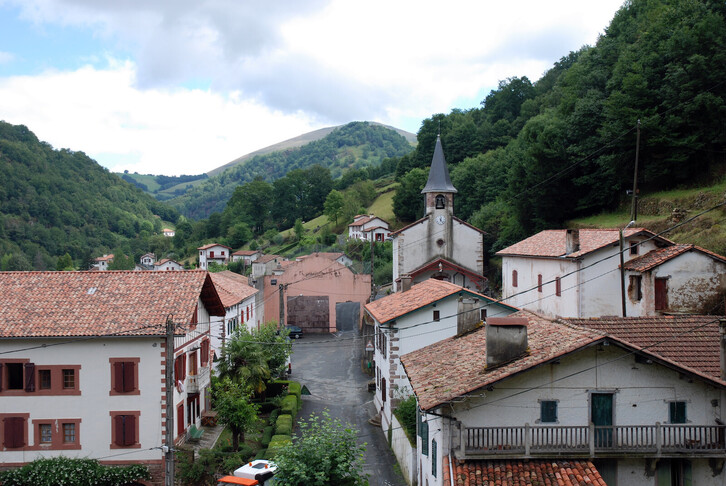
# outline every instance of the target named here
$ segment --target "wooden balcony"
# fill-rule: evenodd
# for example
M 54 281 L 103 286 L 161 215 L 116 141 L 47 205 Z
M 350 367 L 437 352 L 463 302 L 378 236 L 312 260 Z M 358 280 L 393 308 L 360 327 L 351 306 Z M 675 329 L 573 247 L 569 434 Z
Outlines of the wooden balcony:
M 210 367 L 200 367 L 197 371 L 197 373 L 188 375 L 186 379 L 186 390 L 188 394 L 199 393 L 210 383 Z
M 657 423 L 653 425 L 615 426 L 539 426 L 487 427 L 461 428 L 461 447 L 456 456 L 464 454 L 462 458 L 502 458 L 549 457 L 566 455 L 570 457 L 616 457 L 621 456 L 658 457 L 721 457 L 726 451 L 726 425 L 665 425 Z

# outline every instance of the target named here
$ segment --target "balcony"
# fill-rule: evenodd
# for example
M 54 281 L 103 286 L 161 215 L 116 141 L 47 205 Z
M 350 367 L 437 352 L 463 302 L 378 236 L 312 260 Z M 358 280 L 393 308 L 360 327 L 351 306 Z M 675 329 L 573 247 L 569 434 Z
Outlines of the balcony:
M 471 459 L 484 458 L 526 458 L 561 456 L 594 458 L 599 457 L 637 456 L 642 457 L 658 456 L 663 457 L 719 457 L 726 452 L 726 425 L 699 426 L 695 425 L 664 425 L 657 423 L 653 425 L 615 426 L 532 426 L 528 425 L 509 427 L 461 427 L 461 446 L 456 457 Z
M 184 327 L 178 327 L 175 332 L 177 333 L 174 338 L 174 349 L 178 349 L 202 338 L 206 335 L 210 335 L 210 323 L 200 323 L 198 324 L 187 325 Z
M 186 381 L 186 386 L 185 386 L 187 394 L 199 393 L 203 390 L 206 385 L 210 383 L 210 371 L 209 367 L 200 367 L 195 375 L 188 375 Z

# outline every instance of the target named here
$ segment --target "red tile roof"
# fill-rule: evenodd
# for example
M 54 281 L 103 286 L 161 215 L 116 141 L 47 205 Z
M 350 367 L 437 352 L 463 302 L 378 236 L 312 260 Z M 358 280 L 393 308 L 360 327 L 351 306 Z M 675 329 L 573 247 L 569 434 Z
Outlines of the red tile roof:
M 719 316 L 701 316 L 689 315 L 683 316 L 636 317 L 605 317 L 585 319 L 568 318 L 561 321 L 602 332 L 617 338 L 677 365 L 684 367 L 713 379 L 720 380 Z
M 112 261 L 114 258 L 114 254 L 107 254 L 109 255 L 104 255 L 101 257 L 99 257 L 95 258 L 95 261 L 99 261 L 97 262 L 104 261 Z
M 554 460 L 472 460 L 463 462 L 455 460 L 453 466 L 454 484 L 458 486 L 513 486 L 536 485 L 567 486 L 607 486 L 597 469 L 590 461 L 582 460 L 555 459 Z M 443 467 L 443 484 L 450 485 L 450 473 L 448 469 L 448 456 L 444 456 Z
M 280 259 L 284 259 L 281 256 L 272 254 L 263 254 L 253 263 L 258 263 L 262 264 L 267 263 L 274 260 L 275 259 L 279 258 Z
M 566 255 L 567 230 L 561 229 L 559 230 L 545 230 L 502 250 L 498 251 L 497 255 L 510 256 L 559 257 L 577 258 L 612 244 L 617 244 L 619 240 L 619 229 L 579 229 L 579 236 L 580 250 Z M 625 239 L 640 234 L 652 238 L 655 234 L 643 228 L 628 228 L 623 232 Z M 672 244 L 670 240 L 657 236 L 656 241 Z
M 0 300 L 0 338 L 94 336 L 114 334 L 133 335 L 164 335 L 167 316 L 173 316 L 174 322 L 189 322 L 200 297 L 213 315 L 224 315 L 222 304 L 206 271 L 160 272 L 109 271 L 105 272 L 0 272 L 0 286 L 3 296 Z
M 449 338 L 402 356 L 401 360 L 422 409 L 429 410 L 445 402 L 566 354 L 593 343 L 604 337 L 603 333 L 559 322 L 555 322 L 526 311 L 519 311 L 509 317 L 525 317 L 528 321 L 527 329 L 529 354 L 508 364 L 486 371 L 486 326 L 462 336 Z
M 493 299 L 451 283 L 434 279 L 428 279 L 411 287 L 408 291 L 395 293 L 365 305 L 365 310 L 375 319 L 382 324 L 402 316 L 452 295 L 462 292 L 480 299 L 495 302 Z
M 251 256 L 261 252 L 258 250 L 238 250 L 231 255 L 236 256 Z
M 231 248 L 224 245 L 213 243 L 209 243 L 211 244 L 204 245 L 200 247 L 196 248 L 199 250 L 203 250 L 215 247 L 219 247 L 226 248 L 229 250 L 231 250 Z
M 690 244 L 679 244 L 669 247 L 653 250 L 641 256 L 632 259 L 625 263 L 623 269 L 641 272 L 646 272 L 680 255 L 689 251 L 698 251 L 722 262 L 726 263 L 726 258 L 703 248 Z
M 221 271 L 223 272 L 209 273 L 225 308 L 235 305 L 247 298 L 257 293 L 259 290 L 249 285 L 247 277 L 241 275 L 230 271 Z

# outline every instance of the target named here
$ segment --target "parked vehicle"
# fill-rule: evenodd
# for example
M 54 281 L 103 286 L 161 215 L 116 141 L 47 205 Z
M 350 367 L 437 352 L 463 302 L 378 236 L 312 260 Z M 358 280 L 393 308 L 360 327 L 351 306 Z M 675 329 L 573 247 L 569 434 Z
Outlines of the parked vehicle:
M 225 476 L 218 481 L 218 485 L 233 484 L 240 484 L 246 486 L 274 486 L 274 475 L 277 470 L 277 466 L 272 462 L 265 460 L 254 460 L 242 466 L 234 471 L 231 476 Z
M 289 337 L 293 339 L 297 339 L 301 338 L 303 334 L 303 330 L 299 327 L 294 325 L 287 325 L 286 327 L 289 333 Z

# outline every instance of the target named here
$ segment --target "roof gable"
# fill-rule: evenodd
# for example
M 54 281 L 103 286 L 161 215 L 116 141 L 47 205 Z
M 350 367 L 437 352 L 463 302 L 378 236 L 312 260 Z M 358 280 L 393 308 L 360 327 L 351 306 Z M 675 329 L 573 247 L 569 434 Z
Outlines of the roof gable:
M 258 292 L 259 290 L 249 285 L 247 277 L 238 274 L 230 271 L 224 271 L 209 274 L 225 308 L 230 307 L 239 303 Z
M 703 248 L 690 244 L 678 244 L 672 246 L 656 249 L 630 260 L 623 265 L 623 269 L 640 272 L 646 272 L 683 254 L 691 251 L 695 251 L 703 254 L 715 260 L 726 263 L 726 258 Z
M 181 323 L 188 322 L 201 298 L 211 315 L 224 315 L 224 309 L 206 271 L 162 272 L 109 271 L 105 272 L 0 272 L 0 286 L 3 290 L 4 298 L 0 300 L 0 338 L 27 337 L 95 336 L 118 334 L 129 336 L 164 335 L 167 316 Z

